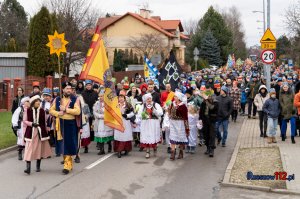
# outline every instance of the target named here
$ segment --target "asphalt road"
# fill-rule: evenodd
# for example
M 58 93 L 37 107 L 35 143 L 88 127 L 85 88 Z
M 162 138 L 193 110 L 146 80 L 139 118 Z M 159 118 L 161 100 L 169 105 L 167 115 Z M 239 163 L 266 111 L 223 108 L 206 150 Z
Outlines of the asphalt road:
M 40 174 L 35 172 L 35 162 L 32 163 L 32 174 L 29 176 L 24 174 L 25 162 L 17 160 L 17 152 L 11 152 L 0 156 L 0 198 L 53 198 L 57 199 L 64 198 L 108 198 L 112 199 L 135 198 L 143 199 L 158 198 L 166 199 L 200 198 L 208 199 L 213 198 L 227 198 L 241 192 L 230 189 L 221 189 L 219 183 L 222 179 L 232 154 L 242 122 L 241 117 L 237 123 L 230 123 L 227 147 L 217 147 L 214 159 L 204 155 L 205 147 L 197 147 L 195 155 L 185 155 L 183 160 L 170 161 L 166 150 L 166 146 L 159 146 L 158 154 L 156 158 L 144 159 L 145 152 L 140 152 L 136 149 L 128 155 L 119 159 L 113 154 L 108 154 L 104 156 L 98 156 L 96 149 L 95 144 L 90 145 L 90 152 L 87 154 L 81 154 L 81 163 L 78 164 L 74 163 L 74 170 L 67 176 L 61 174 L 62 166 L 60 163 L 61 158 L 54 157 L 50 159 L 42 160 L 41 170 Z

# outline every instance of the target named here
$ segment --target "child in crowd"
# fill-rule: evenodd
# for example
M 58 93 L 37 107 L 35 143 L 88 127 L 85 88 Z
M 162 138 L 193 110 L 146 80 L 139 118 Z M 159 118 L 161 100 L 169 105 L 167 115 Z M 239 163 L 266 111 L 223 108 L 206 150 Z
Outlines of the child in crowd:
M 190 133 L 188 137 L 188 143 L 186 151 L 186 153 L 190 153 L 193 154 L 195 153 L 195 149 L 197 144 L 197 136 L 198 132 L 197 125 L 199 115 L 198 115 L 196 107 L 193 105 L 189 105 L 188 108 L 188 121 L 189 125 Z

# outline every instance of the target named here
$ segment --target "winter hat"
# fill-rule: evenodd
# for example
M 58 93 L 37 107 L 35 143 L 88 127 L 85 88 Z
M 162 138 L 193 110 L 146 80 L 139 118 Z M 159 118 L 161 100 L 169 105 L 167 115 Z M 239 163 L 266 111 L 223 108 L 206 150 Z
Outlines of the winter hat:
M 91 84 L 92 85 L 93 84 L 92 80 L 85 80 L 85 85 Z
M 63 89 L 68 86 L 72 86 L 70 82 L 63 82 L 62 85 L 62 89 Z
M 289 86 L 288 82 L 283 82 L 282 85 L 282 87 L 286 86 L 289 87 Z
M 40 83 L 38 81 L 34 81 L 33 83 L 32 81 L 32 87 L 34 88 L 35 87 L 40 88 Z
M 54 87 L 53 90 L 53 92 L 58 93 L 59 93 L 59 88 L 58 87 Z
M 192 97 L 193 93 L 193 91 L 190 87 L 189 89 L 187 89 L 185 93 L 190 94 Z
M 226 86 L 222 86 L 221 89 L 222 90 L 227 94 L 228 92 L 228 88 Z
M 99 85 L 98 84 L 94 84 L 93 87 L 93 89 L 98 89 L 99 87 Z
M 271 88 L 270 91 L 270 95 L 274 93 L 276 94 L 276 90 L 273 88 Z
M 214 83 L 214 88 L 221 88 L 220 81 L 218 80 L 217 79 Z
M 43 95 L 51 96 L 51 89 L 49 88 L 44 88 L 42 92 Z

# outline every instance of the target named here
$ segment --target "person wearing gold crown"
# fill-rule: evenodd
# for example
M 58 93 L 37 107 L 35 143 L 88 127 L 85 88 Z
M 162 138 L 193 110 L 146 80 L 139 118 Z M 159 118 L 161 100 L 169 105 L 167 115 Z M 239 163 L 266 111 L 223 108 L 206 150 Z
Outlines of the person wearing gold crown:
M 81 111 L 80 110 L 80 106 L 76 96 L 72 95 L 72 88 L 70 82 L 65 82 L 62 84 L 63 94 L 62 98 L 58 96 L 52 104 L 50 110 L 50 114 L 56 118 L 56 124 L 57 140 L 63 140 L 63 149 L 64 165 L 63 174 L 67 174 L 73 169 L 73 165 L 72 156 L 77 154 L 78 140 L 78 129 L 76 121 L 76 117 L 80 115 Z

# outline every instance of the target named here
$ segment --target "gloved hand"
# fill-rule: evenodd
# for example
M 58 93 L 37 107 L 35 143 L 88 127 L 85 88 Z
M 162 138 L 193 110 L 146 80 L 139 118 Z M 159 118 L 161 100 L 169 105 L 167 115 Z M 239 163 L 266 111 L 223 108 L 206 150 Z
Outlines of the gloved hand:
M 47 108 L 45 111 L 46 114 L 49 114 L 49 110 Z
M 18 128 L 19 127 L 15 126 L 13 127 L 13 131 L 17 132 Z
M 122 114 L 122 115 L 126 120 L 127 118 L 127 114 Z
M 39 126 L 40 125 L 36 123 L 32 123 L 32 127 L 36 127 L 35 128 Z

